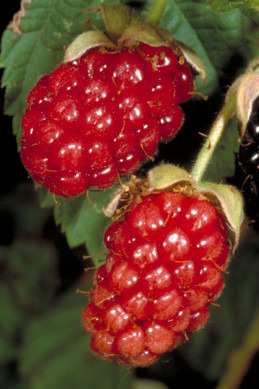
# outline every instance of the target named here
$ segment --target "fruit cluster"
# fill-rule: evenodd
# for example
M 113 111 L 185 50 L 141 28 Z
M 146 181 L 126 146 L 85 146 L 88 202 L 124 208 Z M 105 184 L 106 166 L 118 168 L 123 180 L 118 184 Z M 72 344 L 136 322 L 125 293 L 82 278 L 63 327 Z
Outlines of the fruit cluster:
M 164 190 L 160 192 L 144 195 L 138 195 L 112 224 L 108 227 L 104 238 L 108 253 L 105 264 L 101 265 L 96 272 L 89 303 L 82 313 L 82 320 L 85 330 L 92 335 L 90 347 L 93 352 L 104 359 L 110 360 L 114 358 L 119 362 L 134 366 L 148 366 L 157 360 L 160 355 L 172 349 L 188 337 L 188 334 L 201 328 L 207 322 L 209 315 L 208 305 L 218 298 L 224 286 L 222 273 L 227 267 L 229 255 L 228 238 L 228 229 L 225 219 L 219 210 L 203 195 L 195 193 L 186 195 L 183 191 Z
M 193 89 L 193 76 L 179 49 L 165 46 L 155 47 L 145 44 L 140 44 L 135 47 L 115 50 L 102 47 L 90 50 L 79 59 L 62 64 L 50 74 L 43 76 L 29 94 L 27 100 L 27 108 L 22 121 L 21 160 L 32 178 L 52 192 L 63 197 L 72 197 L 81 194 L 90 186 L 101 190 L 113 185 L 120 176 L 124 176 L 136 171 L 141 162 L 154 154 L 160 141 L 168 141 L 175 136 L 183 122 L 183 113 L 178 104 L 190 100 Z

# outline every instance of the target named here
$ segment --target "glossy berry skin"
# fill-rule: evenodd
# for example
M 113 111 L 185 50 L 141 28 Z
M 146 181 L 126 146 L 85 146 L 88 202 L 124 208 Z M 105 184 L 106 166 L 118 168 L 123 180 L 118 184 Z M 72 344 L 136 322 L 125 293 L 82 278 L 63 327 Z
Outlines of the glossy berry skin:
M 134 173 L 143 161 L 156 153 L 159 142 L 170 141 L 177 133 L 183 122 L 183 112 L 178 104 L 190 100 L 193 89 L 193 80 L 189 67 L 170 47 L 152 47 L 146 44 L 142 44 L 130 49 L 124 48 L 113 51 L 102 47 L 93 49 L 75 61 L 62 64 L 50 74 L 42 77 L 28 95 L 26 111 L 22 120 L 21 159 L 30 176 L 53 193 L 65 197 L 72 197 L 82 194 L 89 186 L 102 190 L 111 186 L 117 181 L 118 177 Z
M 105 263 L 97 269 L 89 304 L 82 313 L 82 322 L 85 329 L 91 336 L 90 347 L 95 354 L 106 360 L 115 359 L 128 365 L 144 367 L 154 363 L 160 355 L 176 347 L 187 338 L 189 334 L 202 328 L 209 318 L 209 304 L 214 302 L 220 295 L 224 285 L 222 274 L 227 267 L 229 255 L 228 238 L 228 229 L 224 218 L 207 199 L 187 196 L 181 193 L 165 191 L 160 193 L 140 197 L 132 203 L 127 211 L 120 219 L 113 222 L 106 231 L 104 238 L 106 246 L 109 251 Z
M 237 157 L 237 167 L 236 175 L 241 184 L 239 184 L 242 188 L 243 194 L 245 199 L 246 213 L 253 221 L 253 225 L 257 230 L 259 226 L 259 208 L 258 204 L 259 192 L 259 96 L 254 101 L 250 118 L 247 124 L 245 132 L 242 139 Z

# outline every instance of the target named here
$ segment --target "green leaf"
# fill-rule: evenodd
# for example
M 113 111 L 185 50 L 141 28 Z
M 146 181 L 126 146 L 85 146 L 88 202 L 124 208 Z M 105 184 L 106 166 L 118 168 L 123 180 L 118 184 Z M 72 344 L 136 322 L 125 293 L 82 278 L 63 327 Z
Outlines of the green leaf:
M 258 0 L 242 0 L 244 1 L 236 0 L 209 0 L 209 3 L 213 10 L 217 12 L 225 12 L 231 10 L 235 8 L 248 8 L 259 7 Z
M 240 144 L 238 143 L 239 135 L 237 124 L 232 120 L 225 129 L 225 130 L 219 144 L 218 144 L 214 153 L 211 161 L 205 173 L 204 178 L 205 181 L 208 180 L 212 182 L 221 182 L 224 177 L 230 177 L 234 176 L 235 170 L 235 153 L 237 153 L 239 149 Z
M 28 388 L 37 389 L 52 389 L 61 388 L 65 389 L 78 388 L 88 388 L 125 389 L 129 388 L 130 380 L 130 375 L 127 371 L 113 363 L 103 361 L 92 353 L 89 348 L 89 337 L 84 331 L 80 322 L 80 318 L 81 312 L 86 305 L 86 301 L 83 295 L 79 295 L 72 291 L 60 301 L 58 305 L 51 310 L 45 315 L 37 319 L 30 324 L 26 330 L 21 362 L 21 373 L 25 377 L 28 384 Z
M 197 89 L 203 93 L 210 95 L 219 87 L 219 79 L 222 75 L 225 67 L 231 59 L 234 53 L 251 59 L 251 50 L 258 44 L 255 42 L 248 43 L 245 37 L 245 33 L 249 20 L 247 16 L 237 9 L 221 14 L 216 14 L 209 5 L 207 0 L 190 1 L 180 0 L 169 0 L 162 18 L 160 25 L 170 30 L 176 40 L 181 41 L 195 50 L 200 57 L 207 71 L 207 80 L 205 86 L 198 80 Z M 147 8 L 150 6 L 151 0 L 147 4 Z
M 106 227 L 111 223 L 110 219 L 106 217 L 102 211 L 102 207 L 107 205 L 114 190 L 114 187 L 104 191 L 89 191 L 88 196 L 84 194 L 78 197 L 70 199 L 65 199 L 57 196 L 55 202 L 52 194 L 48 194 L 45 190 L 40 190 L 41 196 L 41 205 L 54 205 L 54 214 L 56 223 L 61 225 L 62 232 L 66 234 L 67 240 L 70 247 L 75 247 L 85 243 L 86 244 L 89 255 L 96 255 L 105 249 L 103 238 Z
M 47 243 L 43 240 L 38 239 L 34 235 L 34 239 L 22 239 L 14 242 L 16 243 L 9 247 L 0 247 L 0 263 L 2 270 L 2 278 L 3 276 L 2 286 L 6 285 L 7 289 L 12 297 L 14 306 L 27 313 L 33 313 L 39 311 L 49 304 L 50 299 L 53 297 L 54 291 L 57 286 L 56 262 L 57 262 L 56 252 L 51 243 Z
M 48 307 L 57 286 L 56 261 L 56 253 L 52 245 L 34 237 L 34 241 L 30 240 L 21 239 L 15 242 L 12 246 L 0 247 L 0 264 L 1 272 L 0 295 L 0 315 L 1 319 L 0 328 L 0 364 L 7 364 L 19 357 L 20 343 L 22 332 L 33 315 L 37 314 Z
M 62 224 L 62 231 L 65 232 L 69 243 L 72 248 L 82 243 L 86 243 L 87 248 L 89 255 L 95 255 L 102 251 L 104 248 L 103 240 L 104 232 L 108 224 L 110 224 L 110 219 L 109 219 L 103 215 L 102 208 L 106 203 L 111 195 L 112 189 L 102 192 L 90 192 L 90 200 L 93 204 L 92 206 L 87 197 L 83 196 L 77 199 L 72 199 L 68 201 L 64 199 L 61 199 L 61 205 L 55 207 L 55 218 L 57 222 Z
M 248 365 L 255 355 L 259 348 L 259 334 L 258 330 L 259 326 L 259 306 L 255 313 L 251 323 L 243 340 L 235 350 L 230 354 L 226 368 L 218 386 L 217 389 L 233 389 L 237 388 L 240 381 L 241 383 L 244 375 L 245 375 Z

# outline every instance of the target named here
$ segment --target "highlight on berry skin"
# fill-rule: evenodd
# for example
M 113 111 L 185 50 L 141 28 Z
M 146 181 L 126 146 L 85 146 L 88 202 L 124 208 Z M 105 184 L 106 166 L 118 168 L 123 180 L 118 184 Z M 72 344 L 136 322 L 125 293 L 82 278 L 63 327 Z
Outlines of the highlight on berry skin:
M 99 267 L 95 275 L 89 303 L 82 313 L 82 323 L 86 332 L 91 335 L 90 348 L 94 354 L 108 361 L 115 359 L 119 364 L 143 367 L 153 364 L 162 354 L 175 348 L 188 339 L 192 333 L 202 328 L 208 321 L 210 304 L 215 304 L 224 287 L 223 275 L 228 265 L 230 251 L 228 226 L 221 210 L 204 197 L 197 194 L 188 195 L 183 192 L 168 190 L 162 190 L 158 192 L 136 196 L 125 211 L 109 226 L 104 235 L 104 240 L 108 253 L 104 264 Z
M 100 47 L 92 49 L 78 59 L 67 63 L 63 63 L 51 73 L 42 77 L 28 95 L 26 109 L 22 122 L 21 159 L 30 176 L 38 183 L 57 195 L 68 198 L 80 195 L 90 187 L 101 190 L 111 187 L 117 180 L 119 176 L 125 176 L 135 172 L 143 161 L 153 156 L 157 152 L 158 142 L 167 142 L 176 136 L 184 120 L 184 114 L 179 104 L 186 102 L 191 98 L 194 87 L 194 80 L 189 66 L 169 46 L 152 47 L 147 44 L 139 44 L 134 49 L 122 48 L 117 50 Z

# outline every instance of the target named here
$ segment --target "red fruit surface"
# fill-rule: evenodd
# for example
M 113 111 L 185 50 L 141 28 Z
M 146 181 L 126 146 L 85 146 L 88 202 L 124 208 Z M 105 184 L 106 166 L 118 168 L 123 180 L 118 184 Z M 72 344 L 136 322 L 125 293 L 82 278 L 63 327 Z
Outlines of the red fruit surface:
M 26 111 L 22 120 L 21 159 L 30 176 L 53 193 L 65 197 L 72 197 L 82 194 L 89 186 L 102 190 L 111 186 L 117 181 L 118 177 L 128 175 L 136 171 L 142 162 L 157 152 L 159 142 L 170 141 L 178 132 L 183 122 L 183 113 L 178 104 L 190 100 L 193 89 L 193 78 L 188 66 L 174 49 L 166 46 L 152 47 L 146 44 L 141 44 L 132 49 L 123 48 L 113 51 L 102 47 L 91 50 L 75 61 L 62 64 L 51 73 L 42 77 L 28 95 Z
M 98 268 L 94 281 L 94 286 L 91 292 L 89 304 L 82 313 L 82 320 L 84 328 L 92 337 L 90 348 L 101 358 L 110 360 L 114 359 L 129 365 L 143 367 L 155 362 L 160 355 L 174 348 L 189 337 L 190 333 L 201 329 L 206 323 L 209 317 L 209 304 L 214 302 L 221 294 L 224 284 L 222 275 L 227 265 L 229 256 L 228 229 L 224 216 L 206 198 L 168 191 L 139 196 L 128 206 L 128 210 L 109 226 L 103 239 L 109 252 L 105 263 Z

